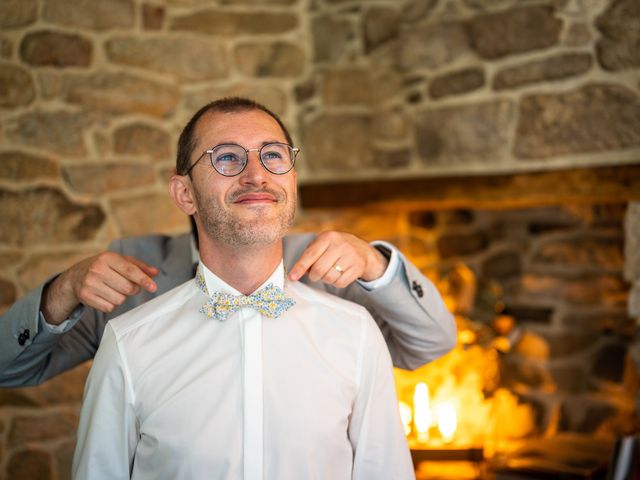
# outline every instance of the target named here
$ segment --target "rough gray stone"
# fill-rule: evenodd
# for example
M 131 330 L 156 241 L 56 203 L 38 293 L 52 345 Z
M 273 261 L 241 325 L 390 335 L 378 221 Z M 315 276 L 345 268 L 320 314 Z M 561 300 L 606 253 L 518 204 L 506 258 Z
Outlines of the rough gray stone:
M 556 56 L 542 60 L 530 62 L 517 66 L 505 68 L 499 71 L 494 78 L 493 87 L 496 90 L 508 89 L 530 84 L 563 79 L 587 73 L 591 68 L 593 62 L 590 54 L 576 53 L 569 53 Z
M 278 115 L 284 115 L 287 110 L 287 98 L 283 89 L 278 86 L 259 85 L 255 83 L 243 83 L 239 84 L 235 84 L 229 87 L 208 86 L 204 89 L 188 91 L 184 96 L 184 108 L 190 112 L 195 112 L 204 105 L 216 99 L 232 96 L 238 96 L 250 98 L 266 106 Z
M 38 12 L 38 0 L 3 0 L 0 4 L 0 28 L 10 28 L 23 27 L 31 24 L 36 21 Z
M 293 5 L 297 4 L 301 0 L 218 0 L 219 5 L 230 5 L 235 6 L 239 5 L 256 6 L 282 6 Z M 196 2 L 199 0 L 195 0 Z M 185 1 L 189 0 L 182 0 Z
M 597 235 L 581 233 L 577 234 L 556 236 L 541 243 L 534 247 L 531 256 L 532 261 L 537 264 L 578 269 L 584 269 L 606 271 L 622 271 L 624 264 L 622 237 L 610 235 Z
M 9 446 L 15 447 L 23 445 L 30 442 L 54 440 L 73 434 L 77 427 L 77 416 L 73 414 L 64 412 L 58 412 L 56 413 L 47 415 L 29 416 L 19 415 L 14 417 L 10 427 L 8 439 Z
M 548 336 L 547 340 L 550 346 L 551 360 L 587 352 L 589 349 L 597 344 L 600 338 L 600 332 L 586 332 L 582 329 L 566 333 L 556 333 Z
M 472 67 L 438 76 L 431 81 L 429 88 L 429 92 L 432 98 L 439 98 L 452 95 L 456 95 L 466 93 L 480 88 L 486 83 L 483 69 Z
M 426 18 L 431 14 L 433 10 L 438 4 L 439 0 L 410 0 L 405 3 L 402 13 L 402 22 L 417 22 Z
M 279 34 L 289 32 L 298 26 L 298 19 L 295 14 L 287 13 L 275 13 L 263 11 L 259 12 L 233 12 L 214 10 L 202 10 L 197 12 L 175 18 L 171 21 L 170 29 L 175 30 L 193 32 L 199 32 L 213 35 L 232 36 L 247 34 L 253 35 L 260 34 Z
M 567 93 L 533 95 L 525 97 L 521 100 L 514 150 L 515 155 L 523 159 L 539 159 L 564 154 L 608 151 L 640 146 L 640 96 L 621 86 L 606 84 L 592 84 Z
M 410 122 L 406 115 L 399 109 L 390 109 L 377 112 L 374 117 L 373 132 L 374 138 L 377 139 L 391 141 L 401 141 L 407 139 L 410 131 Z
M 563 278 L 559 276 L 535 274 L 526 274 L 521 276 L 519 288 L 520 292 L 529 298 L 547 302 L 559 300 L 578 305 L 594 305 L 616 307 L 625 306 L 628 287 L 620 276 L 613 274 L 584 273 L 580 278 Z
M 572 366 L 551 366 L 550 371 L 557 386 L 559 392 L 564 393 L 578 394 L 586 392 L 588 387 L 588 375 L 580 365 L 580 367 L 571 365 Z
M 596 356 L 593 363 L 592 374 L 596 377 L 606 381 L 619 383 L 623 381 L 624 370 L 627 351 L 626 345 L 619 343 L 614 343 L 602 347 Z
M 133 0 L 102 0 L 98 2 L 91 0 L 44 0 L 42 13 L 43 19 L 49 22 L 76 27 L 87 28 L 100 31 L 113 29 L 133 27 L 135 22 L 135 6 Z
M 0 36 L 0 57 L 3 58 L 10 58 L 12 54 L 13 49 L 13 45 L 10 39 Z
M 12 305 L 17 298 L 17 292 L 14 284 L 7 280 L 0 278 L 0 308 L 4 309 Z
M 520 274 L 521 270 L 521 260 L 519 252 L 508 250 L 494 252 L 482 261 L 482 274 L 484 278 L 505 279 Z
M 566 45 L 572 47 L 584 46 L 588 45 L 592 41 L 592 36 L 588 24 L 582 23 L 574 23 L 568 28 L 565 36 L 563 42 Z
M 187 218 L 175 205 L 167 194 L 150 194 L 138 197 L 117 199 L 112 200 L 112 209 L 121 234 L 125 236 L 132 236 L 148 234 L 152 232 L 173 233 L 187 231 L 189 227 Z M 149 209 L 150 204 L 154 207 Z
M 373 165 L 377 168 L 384 171 L 390 170 L 391 171 L 408 167 L 411 163 L 411 152 L 407 149 L 380 149 L 376 148 L 373 152 Z
M 56 162 L 44 157 L 18 151 L 7 151 L 5 152 L 0 152 L 0 179 L 19 181 L 41 179 L 54 179 L 58 177 L 58 166 Z
M 128 36 L 114 37 L 108 40 L 105 47 L 108 58 L 115 63 L 140 67 L 144 69 L 164 73 L 168 73 L 178 78 L 186 80 L 206 80 L 226 78 L 229 72 L 229 66 L 224 47 L 221 43 L 210 40 L 183 36 L 157 37 Z
M 53 244 L 59 242 L 87 240 L 93 238 L 105 219 L 104 211 L 97 205 L 79 205 L 72 202 L 57 190 L 47 187 L 41 187 L 17 192 L 5 191 L 0 190 L 0 211 L 4 212 L 0 218 L 0 243 L 20 246 L 24 245 Z
M 434 164 L 445 165 L 484 162 L 499 162 L 508 157 L 508 132 L 514 118 L 515 108 L 507 99 L 473 105 L 449 107 L 425 111 L 418 114 L 415 129 L 418 152 L 425 165 Z
M 599 62 L 605 69 L 613 71 L 640 67 L 640 28 L 638 24 L 640 17 L 640 3 L 636 0 L 613 0 L 605 12 L 596 20 L 596 25 L 602 34 L 596 45 Z
M 9 479 L 16 480 L 32 480 L 36 479 L 43 480 L 48 480 L 53 479 L 54 472 L 52 458 L 46 451 L 31 449 L 21 450 L 11 455 L 7 462 L 6 471 Z
M 49 252 L 45 254 L 32 254 L 18 269 L 18 276 L 19 284 L 23 291 L 31 291 L 52 276 L 61 272 L 70 266 L 77 263 L 98 253 L 98 251 L 88 250 L 76 248 L 69 252 Z M 62 392 L 60 384 L 57 388 L 58 393 Z M 47 382 L 47 388 L 55 388 Z M 36 395 L 31 395 L 30 398 L 36 399 Z M 50 403 L 41 399 L 43 403 Z
M 79 35 L 62 33 L 53 31 L 38 31 L 27 34 L 22 41 L 20 47 L 20 56 L 26 63 L 36 66 L 45 66 L 66 67 L 70 66 L 81 67 L 85 67 L 90 65 L 92 60 L 92 45 L 91 41 Z
M 93 123 L 91 117 L 86 114 L 63 111 L 35 111 L 20 116 L 9 122 L 6 128 L 6 134 L 8 138 L 15 142 L 26 146 L 39 148 L 45 151 L 50 151 L 69 156 L 86 156 L 86 148 L 83 136 L 84 130 Z
M 630 316 L 636 319 L 640 319 L 640 280 L 633 283 L 631 290 L 629 294 L 628 307 L 628 312 Z
M 163 6 L 146 3 L 142 5 L 142 18 L 143 26 L 145 30 L 159 30 L 163 27 L 166 14 L 166 8 Z
M 311 24 L 311 30 L 313 42 L 314 62 L 334 62 L 344 57 L 349 51 L 351 39 L 355 38 L 356 32 L 354 25 L 348 20 L 338 16 L 323 15 L 313 18 Z
M 481 231 L 471 231 L 458 233 L 452 232 L 443 234 L 437 241 L 438 250 L 441 258 L 461 257 L 467 255 L 479 252 L 485 249 L 489 245 L 489 240 L 486 234 Z
M 320 172 L 333 172 L 337 175 L 346 172 L 354 172 L 373 165 L 373 158 L 371 150 L 371 120 L 369 116 L 353 114 L 340 114 L 332 115 L 328 114 L 319 116 L 304 126 L 304 132 L 305 158 L 311 171 Z M 335 128 L 337 124 L 341 128 Z
M 327 70 L 323 78 L 322 91 L 322 95 L 325 105 L 368 105 L 373 99 L 372 87 L 367 69 L 366 68 L 331 68 Z
M 0 68 L 0 107 L 5 108 L 13 108 L 28 105 L 35 99 L 35 92 L 34 83 L 31 77 L 27 71 L 21 68 L 3 64 Z
M 98 196 L 121 190 L 125 190 L 153 184 L 155 180 L 155 172 L 152 166 L 147 165 L 127 164 L 100 164 L 98 165 L 86 165 L 68 166 L 62 169 L 62 176 L 71 189 L 77 192 L 87 194 Z
M 177 85 L 170 83 L 162 83 L 138 76 L 123 73 L 107 72 L 100 72 L 87 76 L 71 76 L 65 77 L 63 86 L 65 99 L 68 102 L 111 113 L 141 113 L 160 117 L 168 116 L 174 112 L 180 96 Z
M 624 253 L 625 263 L 624 268 L 625 278 L 629 281 L 640 281 L 640 202 L 633 201 L 628 204 L 624 220 L 624 230 L 625 234 L 624 247 Z
M 72 463 L 76 442 L 72 441 L 61 444 L 55 450 L 54 455 L 56 459 L 57 471 L 57 479 L 68 479 L 72 478 Z
M 253 42 L 240 44 L 235 49 L 235 59 L 239 70 L 246 75 L 257 77 L 274 77 L 278 78 L 295 77 L 299 75 L 303 72 L 305 65 L 305 54 L 299 47 L 293 44 L 284 42 L 263 43 L 261 42 Z
M 370 52 L 379 46 L 398 36 L 400 21 L 399 15 L 397 10 L 393 8 L 374 6 L 367 10 L 363 18 L 364 26 L 364 38 L 365 52 Z
M 404 70 L 412 70 L 423 67 L 434 69 L 448 65 L 469 52 L 469 47 L 463 26 L 458 23 L 445 23 L 430 25 L 419 25 L 401 31 L 400 38 L 400 48 L 397 61 L 400 68 Z
M 137 122 L 123 125 L 116 129 L 113 135 L 114 152 L 121 155 L 138 155 L 160 160 L 167 160 L 171 158 L 172 140 L 168 133 L 161 129 L 154 126 Z
M 495 59 L 509 55 L 547 48 L 558 44 L 562 25 L 562 21 L 554 16 L 554 8 L 542 4 L 515 8 L 498 12 L 479 15 L 471 19 L 466 26 L 471 46 L 482 59 Z

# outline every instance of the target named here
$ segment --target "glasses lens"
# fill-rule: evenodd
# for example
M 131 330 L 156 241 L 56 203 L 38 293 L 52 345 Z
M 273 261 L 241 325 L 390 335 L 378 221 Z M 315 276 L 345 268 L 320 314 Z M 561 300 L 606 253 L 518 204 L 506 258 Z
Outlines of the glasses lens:
M 288 172 L 293 166 L 294 156 L 292 149 L 288 144 L 272 143 L 263 146 L 260 151 L 260 155 L 261 161 L 266 169 L 272 173 L 277 174 L 283 174 Z
M 211 156 L 211 161 L 212 165 L 221 175 L 228 176 L 233 176 L 239 173 L 244 167 L 247 160 L 247 156 L 245 151 L 242 147 L 235 145 L 220 145 L 213 149 Z

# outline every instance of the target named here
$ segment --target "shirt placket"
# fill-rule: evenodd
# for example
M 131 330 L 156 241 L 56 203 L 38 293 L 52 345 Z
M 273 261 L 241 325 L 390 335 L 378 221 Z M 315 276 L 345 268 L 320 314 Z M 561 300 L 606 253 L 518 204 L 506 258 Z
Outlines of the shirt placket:
M 244 480 L 263 480 L 263 392 L 262 347 L 262 316 L 253 309 L 243 308 L 239 311 L 243 336 L 243 463 Z

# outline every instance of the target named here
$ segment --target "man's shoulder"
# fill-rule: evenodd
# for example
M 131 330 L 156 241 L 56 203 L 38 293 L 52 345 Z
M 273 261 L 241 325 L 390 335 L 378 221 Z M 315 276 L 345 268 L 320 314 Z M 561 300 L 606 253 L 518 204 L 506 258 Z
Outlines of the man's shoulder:
M 360 305 L 351 301 L 338 297 L 325 291 L 313 288 L 301 282 L 295 282 L 290 285 L 291 291 L 305 303 L 316 306 L 328 309 L 339 315 L 344 315 L 345 317 L 366 318 L 371 317 L 367 309 Z
M 126 335 L 155 321 L 172 316 L 179 312 L 183 306 L 197 291 L 192 284 L 192 280 L 188 280 L 182 284 L 157 297 L 150 300 L 110 320 L 109 322 L 118 340 L 122 339 Z

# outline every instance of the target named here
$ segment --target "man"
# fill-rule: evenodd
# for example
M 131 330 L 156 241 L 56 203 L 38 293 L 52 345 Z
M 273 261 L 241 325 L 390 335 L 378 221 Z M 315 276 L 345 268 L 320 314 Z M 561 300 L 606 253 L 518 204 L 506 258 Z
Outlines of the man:
M 0 317 L 0 386 L 22 386 L 38 384 L 93 357 L 99 344 L 106 323 L 111 319 L 182 283 L 193 276 L 193 266 L 198 260 L 197 248 L 189 234 L 172 238 L 160 235 L 118 240 L 111 245 L 109 251 L 82 261 L 42 285 L 15 303 L 12 308 Z M 427 279 L 391 245 L 378 242 L 375 248 L 355 236 L 336 232 L 325 232 L 315 237 L 311 234 L 287 236 L 284 240 L 284 262 L 291 281 L 299 280 L 365 306 L 376 320 L 383 333 L 395 365 L 402 368 L 414 369 L 446 353 L 455 344 L 455 324 L 433 284 Z M 382 250 L 389 258 L 382 257 L 378 249 Z
M 87 382 L 74 458 L 73 477 L 82 479 L 133 478 L 300 479 L 304 478 L 381 480 L 413 478 L 412 464 L 399 416 L 389 353 L 374 321 L 364 308 L 287 280 L 282 261 L 282 240 L 294 217 L 296 198 L 295 152 L 284 127 L 273 113 L 251 101 L 237 98 L 213 102 L 197 112 L 184 129 L 179 142 L 177 172 L 170 180 L 170 192 L 179 209 L 193 217 L 197 226 L 201 259 L 196 278 L 108 323 Z

